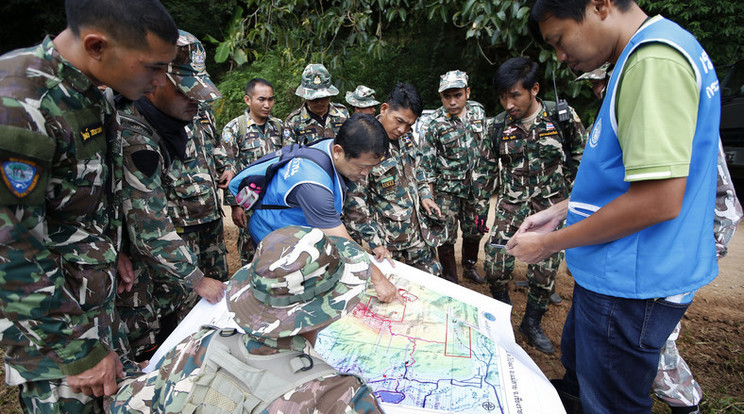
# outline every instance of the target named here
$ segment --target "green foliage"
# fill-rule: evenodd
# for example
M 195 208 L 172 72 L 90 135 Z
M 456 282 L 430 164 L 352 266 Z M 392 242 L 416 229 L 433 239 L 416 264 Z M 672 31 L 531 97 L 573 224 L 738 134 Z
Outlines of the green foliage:
M 696 0 L 679 0 L 675 1 L 653 0 L 638 0 L 638 4 L 650 15 L 660 14 L 676 22 L 689 31 L 700 41 L 718 69 L 719 79 L 725 74 L 720 70 L 725 66 L 744 57 L 744 50 L 742 46 L 744 42 L 744 25 L 742 25 L 742 16 L 744 16 L 744 2 L 734 0 L 722 1 Z

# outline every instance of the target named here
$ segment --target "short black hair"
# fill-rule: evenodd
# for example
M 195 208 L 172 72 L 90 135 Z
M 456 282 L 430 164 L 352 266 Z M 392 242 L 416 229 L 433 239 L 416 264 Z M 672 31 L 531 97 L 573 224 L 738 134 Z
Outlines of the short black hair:
M 150 32 L 167 42 L 175 45 L 179 35 L 177 27 L 171 16 L 158 0 L 65 0 L 65 9 L 67 21 L 67 26 L 75 36 L 79 36 L 81 27 L 95 27 L 112 36 L 112 38 L 130 48 L 141 49 L 147 45 L 146 34 Z
M 356 112 L 343 123 L 334 140 L 334 144 L 338 144 L 342 147 L 347 158 L 359 158 L 362 154 L 371 152 L 376 157 L 381 158 L 387 154 L 389 146 L 389 139 L 387 133 L 381 123 L 373 116 L 369 114 Z
M 391 110 L 405 109 L 409 109 L 418 117 L 422 114 L 423 108 L 422 99 L 414 86 L 408 83 L 397 82 L 386 101 Z
M 493 87 L 496 94 L 500 95 L 519 82 L 521 82 L 522 88 L 530 90 L 537 82 L 538 65 L 529 59 L 522 57 L 513 57 L 502 64 L 498 69 L 493 79 Z
M 528 28 L 533 37 L 541 43 L 545 44 L 539 28 L 539 23 L 553 16 L 560 19 L 571 19 L 577 22 L 582 22 L 585 15 L 587 6 L 592 0 L 536 0 L 531 9 L 528 21 Z M 609 0 L 622 11 L 626 11 L 635 0 Z
M 245 90 L 245 94 L 249 96 L 252 96 L 253 91 L 256 85 L 261 84 L 265 85 L 273 89 L 274 89 L 273 85 L 267 80 L 266 80 L 262 78 L 252 78 L 246 85 Z

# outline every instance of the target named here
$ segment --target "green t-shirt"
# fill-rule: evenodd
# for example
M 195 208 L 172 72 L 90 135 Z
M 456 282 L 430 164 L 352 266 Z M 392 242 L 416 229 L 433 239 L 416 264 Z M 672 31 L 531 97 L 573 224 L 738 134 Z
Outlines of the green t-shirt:
M 622 148 L 626 182 L 683 177 L 688 175 L 692 149 L 692 141 L 695 131 L 699 99 L 699 93 L 693 68 L 681 53 L 670 46 L 659 43 L 652 43 L 640 47 L 627 59 L 618 89 L 616 109 L 619 143 Z

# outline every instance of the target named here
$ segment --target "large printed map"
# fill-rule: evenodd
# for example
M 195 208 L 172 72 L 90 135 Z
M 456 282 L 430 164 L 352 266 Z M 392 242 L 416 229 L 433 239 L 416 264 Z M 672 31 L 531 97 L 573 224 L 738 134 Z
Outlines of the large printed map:
M 349 372 L 365 377 L 382 402 L 401 405 L 461 412 L 504 412 L 502 376 L 498 367 L 502 354 L 494 342 L 473 328 L 478 326 L 478 309 L 448 297 L 425 290 L 405 279 L 397 278 L 392 281 L 400 288 L 406 303 L 395 302 L 388 306 L 373 299 L 359 305 L 352 315 L 322 331 L 315 348 L 332 366 L 342 371 Z
M 516 344 L 510 319 L 511 308 L 483 295 L 397 262 L 394 269 L 387 263 L 377 263 L 398 288 L 404 300 L 384 305 L 373 297 L 374 289 L 350 314 L 321 331 L 314 349 L 337 370 L 356 374 L 366 379 L 388 414 L 434 412 L 537 414 L 565 413 L 556 392 L 528 355 Z M 213 305 L 202 299 L 157 351 L 144 371 L 149 373 L 166 352 L 204 325 L 239 328 L 227 308 L 225 300 Z
M 493 300 L 399 263 L 391 280 L 398 288 L 404 300 L 386 304 L 371 298 L 359 304 L 351 314 L 320 332 L 315 349 L 329 363 L 341 371 L 355 374 L 365 378 L 388 412 L 425 410 L 449 412 L 488 413 L 536 412 L 524 411 L 518 381 L 525 373 L 516 373 L 514 356 L 494 340 L 514 341 L 509 320 L 509 308 L 495 304 Z M 467 302 L 449 296 L 454 292 L 456 296 L 471 298 Z

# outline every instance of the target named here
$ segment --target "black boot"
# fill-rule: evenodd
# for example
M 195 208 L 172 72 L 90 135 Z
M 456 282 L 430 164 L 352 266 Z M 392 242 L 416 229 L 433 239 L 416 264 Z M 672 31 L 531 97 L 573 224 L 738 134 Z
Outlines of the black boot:
M 476 283 L 484 283 L 484 279 L 482 275 L 480 275 L 474 267 L 477 262 L 479 250 L 480 238 L 464 238 L 462 245 L 462 255 L 463 277 L 470 279 Z
M 493 298 L 509 305 L 512 305 L 509 294 L 508 284 L 500 287 L 496 287 L 492 284 L 490 287 Z
M 530 344 L 537 348 L 540 351 L 547 354 L 553 354 L 555 351 L 551 342 L 544 332 L 540 325 L 542 317 L 546 310 L 541 309 L 533 303 L 528 301 L 524 317 L 518 330 L 528 337 Z
M 442 266 L 442 277 L 451 282 L 458 284 L 458 277 L 456 265 L 455 252 L 454 245 L 442 245 L 437 248 L 439 259 Z
M 567 414 L 583 414 L 583 409 L 580 400 L 579 396 L 570 391 L 566 389 L 563 379 L 552 379 L 550 381 L 557 391 L 565 410 L 566 410 Z

